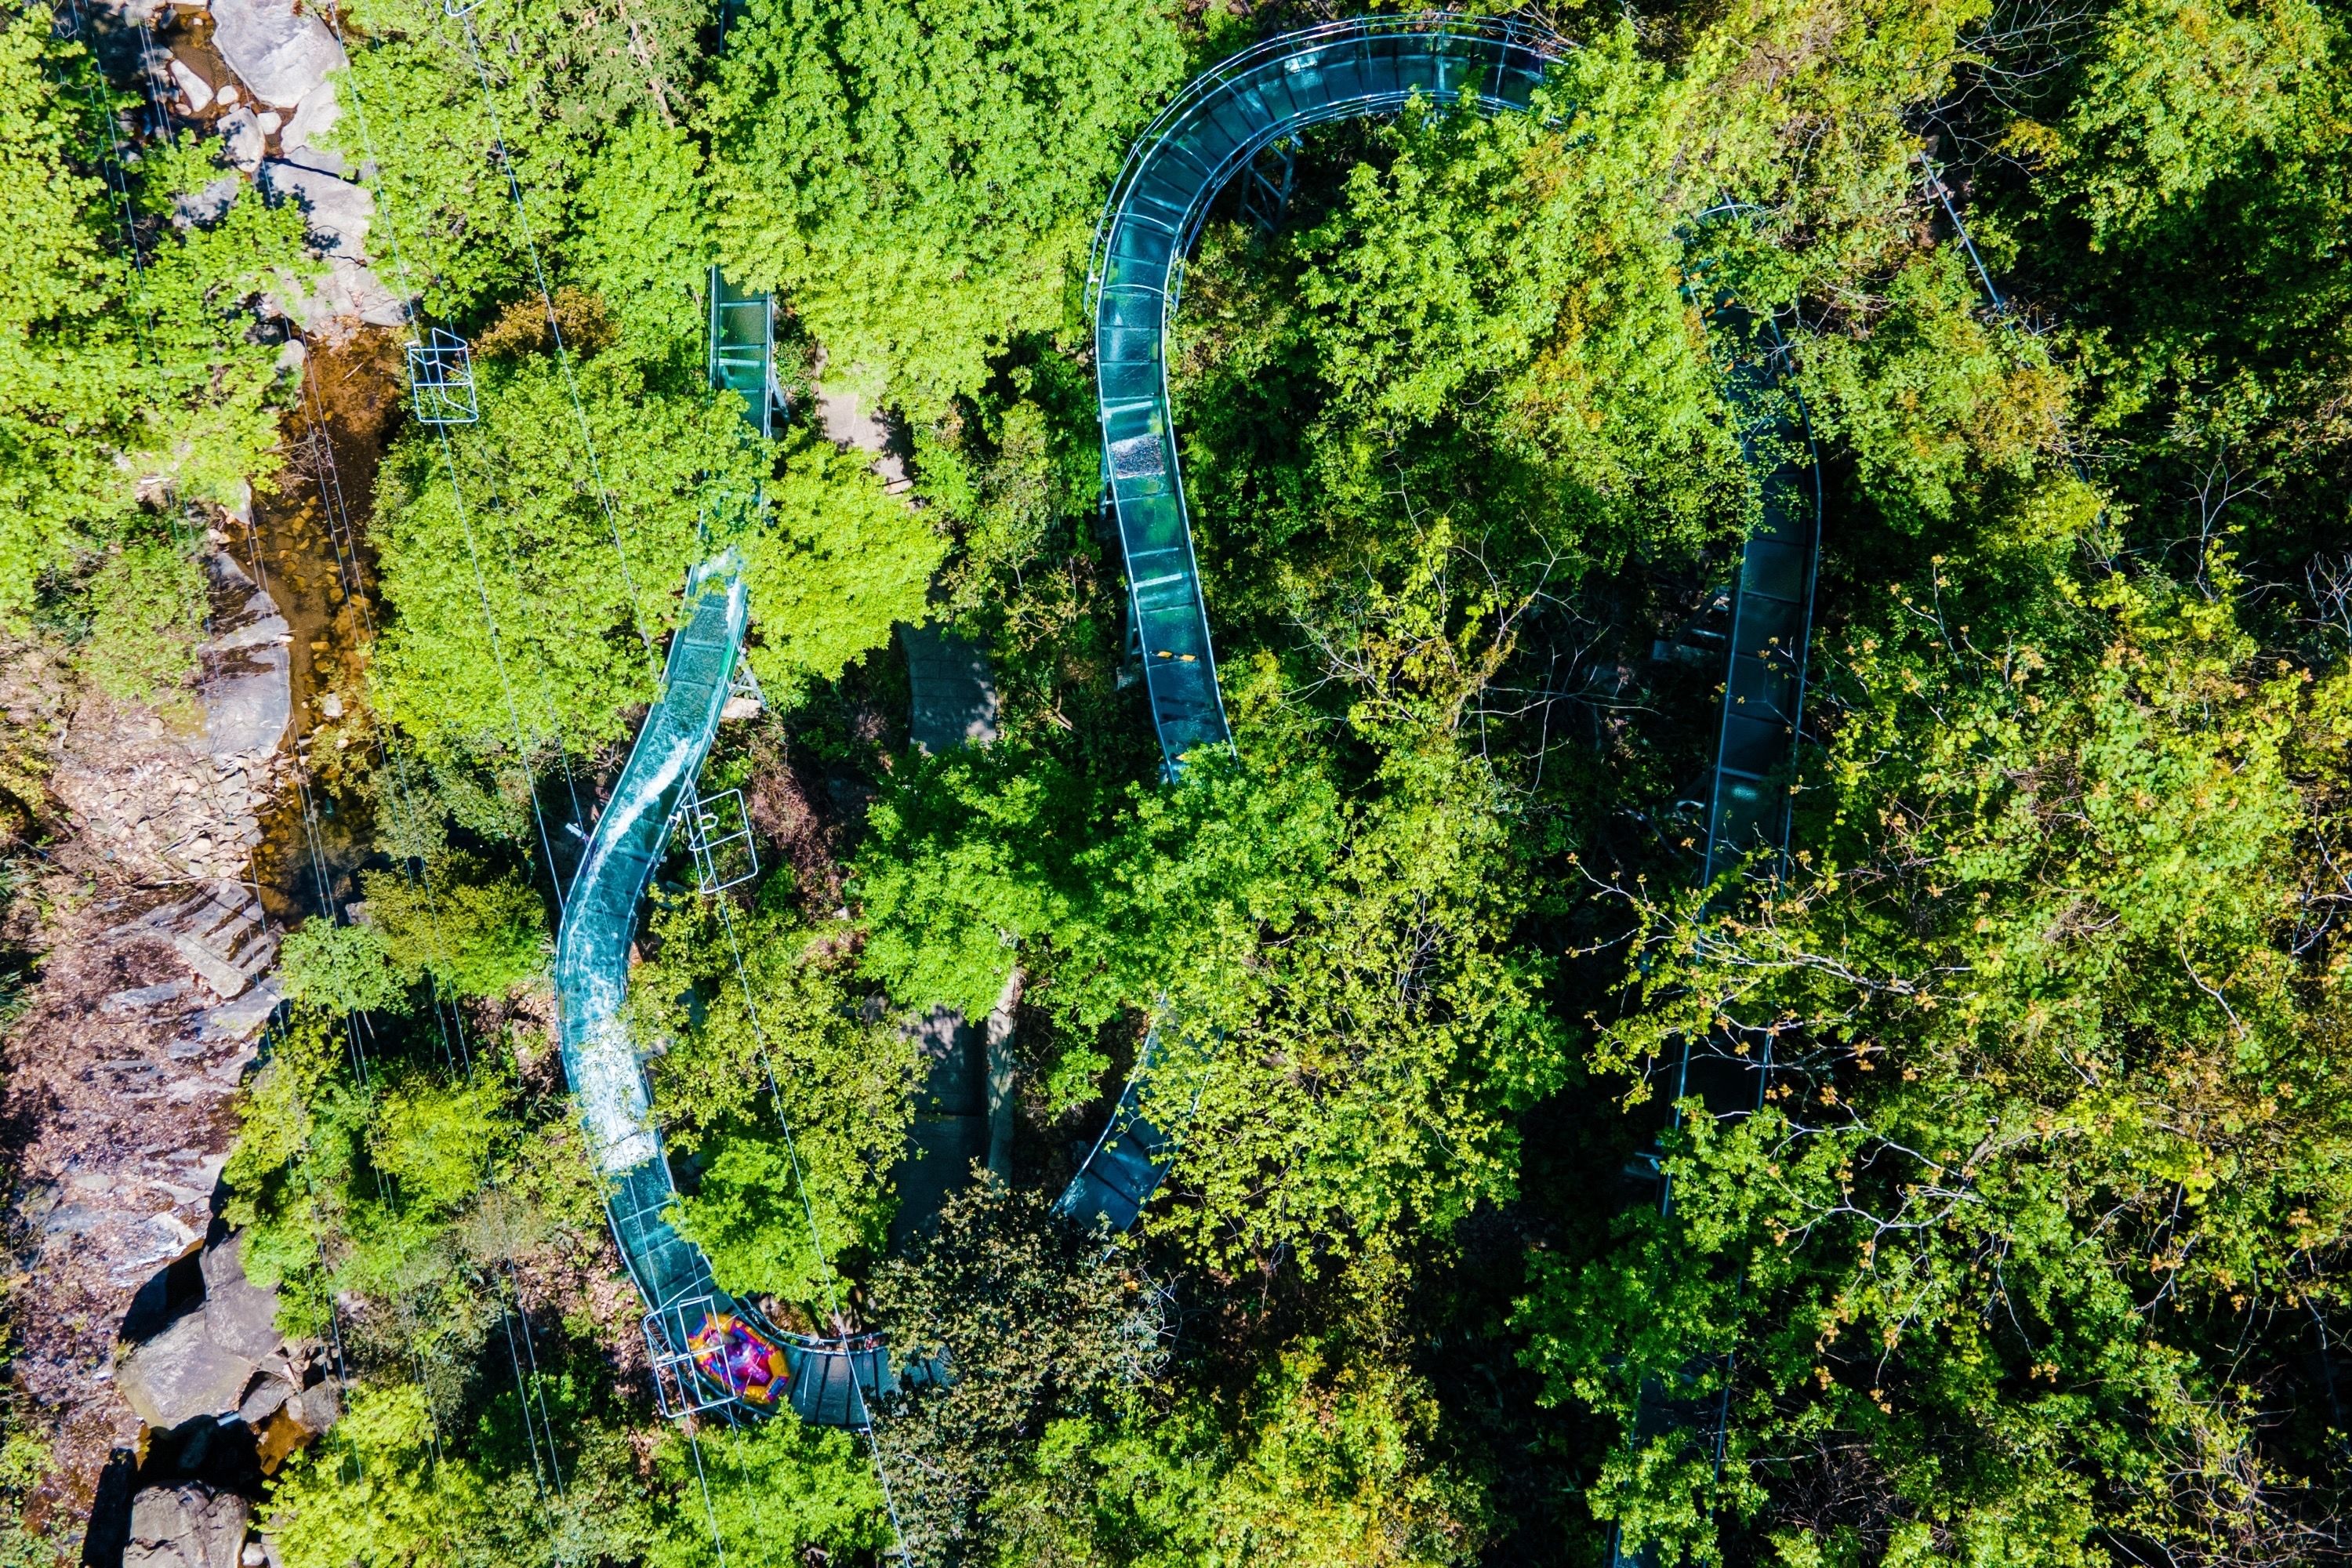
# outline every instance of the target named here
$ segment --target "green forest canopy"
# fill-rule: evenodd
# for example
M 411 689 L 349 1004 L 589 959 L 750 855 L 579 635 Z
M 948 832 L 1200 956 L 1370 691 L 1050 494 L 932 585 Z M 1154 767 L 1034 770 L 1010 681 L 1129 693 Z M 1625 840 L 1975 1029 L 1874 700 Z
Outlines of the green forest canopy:
M 720 531 L 746 546 L 767 717 L 727 732 L 712 776 L 751 797 L 769 871 L 730 909 L 749 959 L 739 984 L 699 902 L 650 915 L 632 1006 L 698 1189 L 679 1213 L 731 1283 L 815 1323 L 814 1212 L 868 1321 L 968 1370 L 889 1412 L 877 1439 L 908 1542 L 925 1563 L 1597 1563 L 1616 1530 L 1667 1563 L 2070 1564 L 2331 1561 L 2352 1553 L 2339 1385 L 2352 1192 L 2344 832 L 2352 688 L 2348 18 L 2302 0 L 2110 0 L 2063 14 L 1956 0 L 1571 9 L 1549 116 L 1481 121 L 1442 103 L 1306 137 L 1286 222 L 1268 235 L 1219 208 L 1190 265 L 1171 382 L 1237 750 L 1167 784 L 1123 663 L 1118 555 L 1098 536 L 1084 247 L 1128 140 L 1194 69 L 1257 35 L 1258 20 L 1090 0 L 759 0 L 736 7 L 484 0 L 472 19 L 572 348 L 556 354 L 460 30 L 436 5 L 360 5 L 351 83 L 425 310 L 480 344 L 481 424 L 394 436 L 368 522 L 387 615 L 371 697 L 392 761 L 341 783 L 378 809 L 366 927 L 297 932 L 286 959 L 296 1020 L 247 1092 L 230 1212 L 303 1328 L 352 1300 L 358 1388 L 341 1436 L 289 1469 L 269 1503 L 289 1562 L 707 1563 L 867 1560 L 891 1542 L 871 1464 L 847 1439 L 777 1422 L 692 1451 L 609 1362 L 635 1329 L 593 1304 L 608 1257 L 534 1002 L 551 913 L 526 812 L 625 742 L 686 568 Z M 127 268 L 71 47 L 21 12 L 0 35 L 0 180 L 16 198 L 0 307 L 0 607 L 18 634 L 80 637 L 91 679 L 135 691 L 174 599 L 173 518 L 270 468 L 276 351 L 223 330 L 293 254 L 287 216 L 244 198 L 209 226 L 161 221 L 178 163 L 141 162 L 143 275 Z M 1680 803 L 1712 746 L 1713 674 L 1656 653 L 1725 584 L 1750 490 L 1690 272 L 1781 323 L 1827 495 L 1810 713 L 1786 878 L 1696 889 L 1699 824 Z M 894 1247 L 889 1171 L 917 1104 L 908 1016 L 990 1009 L 1018 966 L 1022 1131 L 1013 1172 Z M 710 260 L 780 296 L 786 380 L 804 408 L 819 378 L 888 407 L 912 457 L 913 505 L 802 421 L 763 444 L 703 387 L 700 289 Z M 1171 1022 L 1155 1106 L 1188 1133 L 1139 1237 L 1105 1255 L 1045 1206 L 1152 1020 Z M 891 626 L 932 611 L 988 647 L 1003 697 L 996 743 L 926 759 L 905 744 Z M 1764 1110 L 1663 1134 L 1671 1211 L 1624 1198 L 1691 1038 L 1771 1056 Z M 537 1284 L 543 1378 L 525 1403 L 498 1348 L 514 1259 Z M 1721 1458 L 1640 1414 L 1661 1391 L 1726 1417 Z M 357 1082 L 331 1025 L 359 1009 L 386 1043 L 383 1071 Z M 1998 310 L 1926 181 L 1932 155 L 2008 304 Z M 793 1161 L 761 1086 L 770 1065 L 796 1089 Z

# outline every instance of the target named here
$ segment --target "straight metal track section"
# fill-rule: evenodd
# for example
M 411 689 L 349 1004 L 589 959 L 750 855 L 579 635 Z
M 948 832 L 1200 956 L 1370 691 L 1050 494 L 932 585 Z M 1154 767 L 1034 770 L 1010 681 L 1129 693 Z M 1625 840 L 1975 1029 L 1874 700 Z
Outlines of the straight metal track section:
M 728 283 L 717 265 L 709 268 L 708 378 L 713 389 L 735 392 L 743 399 L 747 422 L 762 438 L 774 438 L 789 411 L 775 368 L 775 300 L 772 292 L 741 290 Z

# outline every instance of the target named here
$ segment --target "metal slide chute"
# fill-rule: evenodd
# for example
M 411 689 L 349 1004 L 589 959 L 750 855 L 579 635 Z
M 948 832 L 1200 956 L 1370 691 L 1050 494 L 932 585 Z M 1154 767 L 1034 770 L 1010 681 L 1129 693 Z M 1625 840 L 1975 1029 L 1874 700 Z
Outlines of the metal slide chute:
M 876 1336 L 828 1339 L 788 1333 L 717 1286 L 706 1256 L 668 1223 L 677 1193 L 654 1117 L 642 1059 L 620 1016 L 639 900 L 668 849 L 677 819 L 696 803 L 694 788 L 730 697 L 749 618 L 742 560 L 732 548 L 695 568 L 686 586 L 686 616 L 669 647 L 660 689 L 593 834 L 568 900 L 556 952 L 555 984 L 564 1068 L 582 1112 L 618 1247 L 646 1308 L 645 1329 L 659 1403 L 672 1415 L 716 1408 L 765 1412 L 789 1407 L 814 1424 L 864 1427 L 870 1400 L 893 1387 L 887 1358 Z
M 1150 125 L 1129 154 L 1098 226 L 1089 268 L 1107 506 L 1115 513 L 1128 574 L 1131 646 L 1139 645 L 1152 717 L 1171 777 L 1194 750 L 1231 744 L 1176 453 L 1167 370 L 1168 340 L 1181 300 L 1183 261 L 1219 193 L 1237 176 L 1260 181 L 1254 161 L 1313 125 L 1396 111 L 1416 98 L 1444 105 L 1467 95 L 1484 113 L 1523 110 L 1570 46 L 1548 31 L 1512 20 L 1435 16 L 1334 22 L 1271 38 L 1196 78 Z M 1760 520 L 1743 548 L 1724 661 L 1725 694 L 1716 755 L 1706 784 L 1706 880 L 1756 849 L 1784 849 L 1818 541 L 1818 479 L 1794 458 L 1803 435 L 1772 384 L 1778 356 L 1742 352 L 1727 374 L 1727 394 L 1742 420 L 1740 440 L 1760 489 Z M 1059 1201 L 1064 1213 L 1123 1230 L 1132 1223 L 1171 1165 L 1175 1139 L 1143 1117 L 1139 1093 L 1157 1049 L 1149 1039 L 1104 1134 Z M 1778 345 L 1769 326 L 1719 303 L 1712 324 L 1744 351 Z

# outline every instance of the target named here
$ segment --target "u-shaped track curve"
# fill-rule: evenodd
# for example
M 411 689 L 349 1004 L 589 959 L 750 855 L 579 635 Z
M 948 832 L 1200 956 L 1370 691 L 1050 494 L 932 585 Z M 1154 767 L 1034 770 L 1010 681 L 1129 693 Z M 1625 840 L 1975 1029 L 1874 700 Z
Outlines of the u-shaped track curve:
M 1468 98 L 1488 115 L 1524 110 L 1570 46 L 1549 32 L 1513 20 L 1435 16 L 1334 22 L 1270 38 L 1202 74 L 1162 110 L 1130 151 L 1098 227 L 1089 268 L 1105 479 L 1125 557 L 1131 621 L 1140 646 L 1152 718 L 1171 777 L 1192 751 L 1231 743 L 1176 449 L 1166 350 L 1181 300 L 1182 261 L 1219 192 L 1265 148 L 1311 125 L 1394 112 L 1417 98 L 1441 106 Z M 1724 652 L 1725 689 L 1715 761 L 1706 780 L 1705 880 L 1730 858 L 1786 844 L 1787 771 L 1793 758 L 1803 691 L 1820 510 L 1815 471 L 1794 459 L 1797 430 L 1767 393 L 1772 372 L 1749 359 L 1731 368 L 1726 388 L 1742 419 L 1741 442 L 1759 481 L 1759 520 L 1744 545 Z M 1123 1229 L 1131 1225 L 1170 1166 L 1173 1140 L 1143 1115 L 1139 1089 L 1157 1051 L 1150 1037 L 1105 1131 L 1060 1201 L 1066 1214 Z M 1772 329 L 1720 302 L 1714 314 L 1720 326 L 1770 336 Z

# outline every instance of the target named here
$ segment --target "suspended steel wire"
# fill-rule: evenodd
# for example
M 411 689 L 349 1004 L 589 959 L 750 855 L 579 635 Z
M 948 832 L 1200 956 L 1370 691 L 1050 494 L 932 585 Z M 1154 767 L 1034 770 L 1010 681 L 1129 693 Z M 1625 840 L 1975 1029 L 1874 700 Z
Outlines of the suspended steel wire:
M 633 625 L 649 659 L 658 663 L 652 637 L 646 629 L 614 507 L 604 479 L 590 421 L 579 392 L 548 277 L 530 223 L 523 188 L 506 142 L 487 68 L 473 26 L 471 5 L 454 10 L 445 4 L 445 13 L 460 23 L 490 126 L 498 159 L 516 213 L 519 230 L 530 262 L 550 329 L 554 353 L 578 425 L 596 497 L 606 521 L 629 599 Z

